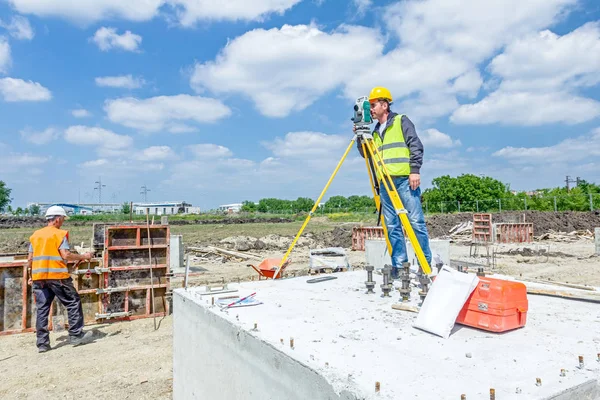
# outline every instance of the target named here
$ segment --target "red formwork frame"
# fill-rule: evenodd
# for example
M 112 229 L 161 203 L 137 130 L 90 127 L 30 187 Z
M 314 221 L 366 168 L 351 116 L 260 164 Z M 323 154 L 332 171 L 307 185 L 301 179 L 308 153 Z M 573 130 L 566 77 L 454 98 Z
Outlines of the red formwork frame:
M 0 263 L 0 269 L 5 268 L 22 268 L 23 283 L 22 284 L 22 329 L 13 330 L 5 331 L 0 331 L 0 336 L 13 334 L 18 333 L 32 332 L 36 329 L 33 327 L 27 328 L 27 313 L 28 309 L 27 307 L 29 303 L 27 297 L 28 291 L 27 274 L 26 261 L 14 261 L 16 262 L 4 263 Z
M 150 270 L 165 269 L 165 277 L 166 283 L 162 284 L 155 284 L 152 280 L 150 285 L 130 286 L 125 290 L 124 308 L 123 312 L 129 312 L 129 293 L 132 291 L 146 290 L 146 313 L 142 315 L 134 315 L 112 318 L 113 321 L 122 321 L 133 320 L 152 317 L 161 317 L 169 314 L 169 303 L 166 299 L 167 294 L 170 290 L 170 266 L 169 262 L 170 248 L 169 244 L 170 234 L 170 230 L 168 225 L 113 225 L 105 227 L 105 246 L 103 258 L 104 268 L 111 271 L 103 273 L 103 289 L 110 289 L 109 284 L 109 273 L 115 271 Z M 128 266 L 110 267 L 111 252 L 121 250 L 147 250 L 150 249 L 166 249 L 165 256 L 165 263 L 157 265 L 134 265 Z M 115 246 L 110 242 L 111 238 L 110 231 L 131 230 L 136 228 L 136 234 L 135 245 Z M 151 232 L 154 229 L 163 229 L 166 231 L 165 244 L 151 245 L 142 245 L 142 231 L 146 231 L 149 228 Z M 152 290 L 165 288 L 165 293 L 163 297 L 164 312 L 151 312 L 155 306 L 152 302 Z M 99 306 L 101 314 L 105 314 L 109 301 L 110 293 L 102 293 L 99 298 Z M 147 241 L 150 243 L 152 233 Z
M 352 232 L 352 250 L 357 251 L 365 251 L 365 240 L 381 239 L 385 239 L 383 227 L 379 226 L 374 227 L 353 227 Z
M 492 242 L 493 240 L 492 218 L 492 214 L 488 213 L 473 213 L 473 221 L 472 240 L 475 242 Z
M 159 317 L 169 315 L 170 307 L 167 297 L 170 290 L 170 273 L 169 256 L 170 248 L 169 244 L 170 232 L 168 225 L 150 225 L 150 229 L 166 229 L 165 244 L 157 245 L 152 245 L 152 249 L 166 249 L 165 263 L 158 265 L 145 265 L 109 267 L 110 255 L 110 250 L 129 249 L 148 249 L 149 245 L 141 245 L 141 231 L 147 229 L 146 225 L 106 226 L 105 242 L 108 238 L 108 229 L 137 229 L 136 246 L 116 246 L 106 247 L 102 259 L 93 259 L 91 262 L 111 271 L 148 269 L 152 267 L 153 271 L 159 269 L 165 269 L 165 283 L 152 285 L 128 286 L 125 292 L 125 311 L 129 311 L 129 291 L 147 290 L 145 302 L 146 314 L 107 319 L 96 319 L 96 323 L 141 319 L 155 316 Z M 36 331 L 34 326 L 27 327 L 27 319 L 31 306 L 31 300 L 34 300 L 34 295 L 31 290 L 31 298 L 28 297 L 29 287 L 27 280 L 27 260 L 21 260 L 13 262 L 0 263 L 0 273 L 3 268 L 22 268 L 23 281 L 22 286 L 22 328 L 0 331 L 0 336 Z M 78 274 L 73 275 L 76 289 L 80 295 L 98 294 L 97 310 L 101 315 L 105 309 L 103 302 L 109 298 L 107 293 L 98 293 L 99 289 L 109 289 L 109 272 L 103 272 L 99 275 L 97 288 L 81 289 Z M 164 289 L 163 300 L 164 312 L 150 313 L 154 308 L 151 294 L 152 286 L 156 289 Z M 78 270 L 87 270 L 87 262 L 79 264 Z M 53 329 L 52 318 L 49 318 L 49 330 Z M 51 305 L 50 316 L 54 314 L 54 307 Z M 87 321 L 85 325 L 94 324 Z M 75 263 L 69 262 L 70 267 Z
M 533 242 L 533 223 L 498 223 L 494 224 L 495 236 L 495 241 L 499 243 L 529 243 Z
M 15 262 L 0 263 L 0 270 L 10 268 L 22 268 L 23 272 L 22 273 L 23 281 L 21 290 L 22 294 L 22 318 L 21 329 L 6 330 L 0 331 L 0 336 L 21 333 L 33 332 L 35 330 L 35 326 L 27 327 L 27 317 L 29 313 L 32 302 L 35 302 L 35 296 L 32 290 L 31 293 L 31 298 L 28 296 L 29 292 L 27 269 L 27 261 L 25 260 L 13 261 Z M 50 314 L 48 329 L 53 330 L 52 317 L 54 313 L 54 302 L 50 308 L 49 316 Z M 79 289 L 78 284 L 77 276 L 75 276 L 76 285 L 76 289 Z M 91 291 L 82 291 L 78 290 L 78 293 L 83 294 Z M 67 263 L 72 266 L 74 262 Z

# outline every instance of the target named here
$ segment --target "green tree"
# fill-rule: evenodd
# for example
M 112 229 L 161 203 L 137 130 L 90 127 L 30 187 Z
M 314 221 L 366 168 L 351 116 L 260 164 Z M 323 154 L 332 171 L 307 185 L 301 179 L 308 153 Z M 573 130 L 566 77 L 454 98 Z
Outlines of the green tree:
M 349 197 L 348 198 L 348 206 L 350 211 L 364 211 L 368 208 L 375 208 L 375 203 L 374 199 L 370 196 L 365 195 L 361 196 L 354 195 Z
M 10 196 L 12 190 L 10 188 L 6 187 L 6 185 L 4 181 L 0 181 L 0 211 L 4 211 L 6 207 L 10 204 L 12 200 Z
M 332 196 L 325 202 L 324 207 L 327 210 L 341 209 L 345 209 L 349 207 L 350 204 L 347 198 L 343 196 Z
M 291 212 L 293 204 L 290 200 L 285 200 L 274 198 L 266 198 L 258 200 L 260 201 L 257 207 L 257 211 L 262 212 Z
M 126 202 L 125 201 L 122 205 L 121 212 L 123 214 L 129 214 L 131 211 L 130 203 Z
M 509 186 L 493 178 L 485 176 L 479 176 L 471 174 L 464 174 L 457 177 L 451 177 L 447 175 L 435 178 L 432 182 L 433 188 L 426 189 L 423 193 L 423 202 L 427 204 L 428 211 L 442 211 L 446 212 L 453 211 L 471 211 L 486 211 L 498 208 L 498 199 L 505 199 L 514 197 L 509 191 Z
M 40 206 L 36 204 L 30 206 L 29 211 L 32 216 L 39 215 L 40 211 Z
M 20 207 L 18 207 L 15 211 L 15 215 L 19 216 L 19 215 L 23 214 L 23 209 Z
M 254 212 L 257 210 L 257 206 L 254 202 L 245 200 L 247 201 L 243 201 L 241 211 L 248 212 Z
M 292 207 L 295 212 L 298 212 L 303 211 L 308 212 L 312 209 L 314 205 L 314 201 L 312 199 L 303 197 L 299 197 L 298 199 L 293 202 Z

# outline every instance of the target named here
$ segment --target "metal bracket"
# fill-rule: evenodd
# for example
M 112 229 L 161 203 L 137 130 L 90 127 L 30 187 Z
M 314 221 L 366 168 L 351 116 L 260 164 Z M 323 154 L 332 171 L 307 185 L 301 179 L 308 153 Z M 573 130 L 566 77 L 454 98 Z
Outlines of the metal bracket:
M 102 314 L 96 313 L 95 315 L 95 319 L 110 319 L 114 318 L 127 317 L 132 315 L 131 311 L 127 312 L 119 312 Z
M 121 292 L 129 290 L 129 288 L 127 287 L 118 287 L 114 288 L 111 288 L 97 289 L 96 294 L 104 294 L 116 292 Z
M 98 275 L 106 272 L 110 272 L 110 269 L 106 268 L 94 268 L 90 269 L 79 269 L 73 272 L 74 274 L 79 275 L 85 275 L 88 273 L 94 274 L 98 274 Z

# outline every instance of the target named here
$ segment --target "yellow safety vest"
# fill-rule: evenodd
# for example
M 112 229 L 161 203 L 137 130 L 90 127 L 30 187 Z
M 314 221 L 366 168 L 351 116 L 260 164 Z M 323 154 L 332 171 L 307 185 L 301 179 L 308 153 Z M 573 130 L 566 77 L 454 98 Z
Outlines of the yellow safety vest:
M 33 248 L 32 277 L 32 281 L 41 280 L 51 280 L 68 279 L 70 276 L 65 260 L 60 256 L 59 248 L 64 238 L 68 236 L 68 232 L 49 226 L 36 231 L 30 238 L 30 242 Z
M 386 126 L 385 132 L 383 140 L 378 132 L 373 132 L 373 140 L 375 145 L 381 154 L 388 172 L 392 176 L 408 176 L 410 173 L 410 167 L 409 163 L 410 157 L 410 152 L 405 142 L 402 128 L 401 119 L 403 115 L 396 115 L 391 122 L 391 125 Z M 380 181 L 382 176 L 377 175 Z

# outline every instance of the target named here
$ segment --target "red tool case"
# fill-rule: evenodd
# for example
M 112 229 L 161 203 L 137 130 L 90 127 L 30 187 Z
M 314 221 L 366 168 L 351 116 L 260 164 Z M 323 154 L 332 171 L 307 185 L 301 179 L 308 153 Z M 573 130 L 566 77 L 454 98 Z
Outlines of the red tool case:
M 480 281 L 458 315 L 456 323 L 494 332 L 503 332 L 525 326 L 528 307 L 528 303 L 526 287 L 524 283 L 485 277 L 479 277 Z

